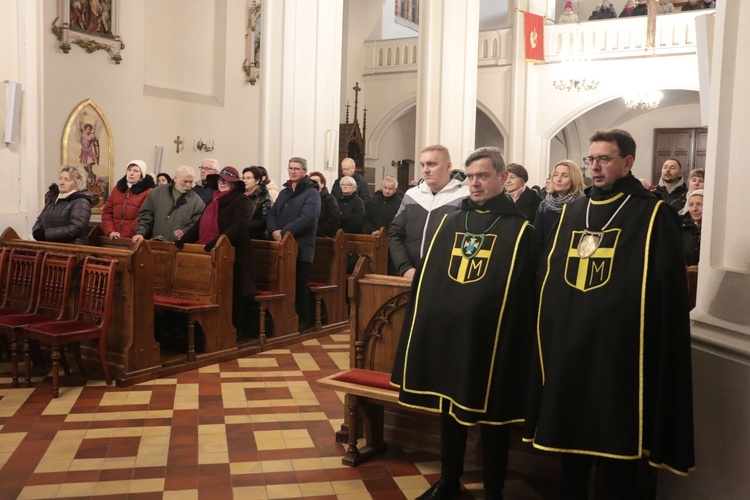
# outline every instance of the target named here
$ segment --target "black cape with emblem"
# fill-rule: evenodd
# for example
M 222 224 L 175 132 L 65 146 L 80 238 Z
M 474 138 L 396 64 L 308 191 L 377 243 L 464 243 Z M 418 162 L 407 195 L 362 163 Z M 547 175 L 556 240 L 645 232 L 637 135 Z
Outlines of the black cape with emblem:
M 690 332 L 686 274 L 680 229 L 672 209 L 644 188 L 631 174 L 616 181 L 610 191 L 588 188 L 585 197 L 566 206 L 554 235 L 548 242 L 540 272 L 538 348 L 524 439 L 542 450 L 588 454 L 620 459 L 635 459 L 648 455 L 651 465 L 685 475 L 694 466 Z M 578 257 L 577 246 L 585 227 L 590 200 L 588 229 L 599 232 L 620 206 L 620 211 L 606 228 L 599 249 L 587 259 Z
M 422 264 L 415 275 L 391 381 L 399 390 L 399 401 L 402 405 L 438 412 L 447 403 L 451 415 L 460 423 L 470 425 L 481 423 L 504 424 L 523 420 L 534 341 L 536 251 L 534 230 L 508 197 L 503 193 L 487 200 L 481 208 L 468 199 L 464 200 L 461 209 L 444 217 Z

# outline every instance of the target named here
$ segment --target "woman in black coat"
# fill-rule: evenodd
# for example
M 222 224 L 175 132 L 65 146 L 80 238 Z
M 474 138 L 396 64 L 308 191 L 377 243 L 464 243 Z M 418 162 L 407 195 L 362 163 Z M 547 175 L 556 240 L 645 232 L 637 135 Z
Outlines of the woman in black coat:
M 250 313 L 254 306 L 253 296 L 256 291 L 255 276 L 249 226 L 252 215 L 252 201 L 244 194 L 245 186 L 237 170 L 233 167 L 227 165 L 217 174 L 207 175 L 206 182 L 207 186 L 216 190 L 211 201 L 206 207 L 198 222 L 191 227 L 175 245 L 181 249 L 185 243 L 198 243 L 204 245 L 204 250 L 208 252 L 213 248 L 221 235 L 226 235 L 235 249 L 235 258 L 233 270 L 233 323 L 237 329 L 238 335 L 257 335 L 258 326 L 252 324 L 253 317 Z
M 508 177 L 504 187 L 508 195 L 514 202 L 519 211 L 524 215 L 529 222 L 533 223 L 538 207 L 542 200 L 540 196 L 533 190 L 525 186 L 528 181 L 528 173 L 522 165 L 516 163 L 512 163 L 507 166 Z
M 315 171 L 310 174 L 310 180 L 317 183 L 321 198 L 321 210 L 318 223 L 316 237 L 327 237 L 334 238 L 340 226 L 340 220 L 341 214 L 337 200 L 327 189 L 325 176 L 320 172 Z
M 364 202 L 357 193 L 357 185 L 355 180 L 351 177 L 345 176 L 340 179 L 340 184 L 342 195 L 340 202 L 341 216 L 341 227 L 345 233 L 359 234 L 363 234 L 363 223 L 365 215 L 365 209 Z
M 32 234 L 35 240 L 77 244 L 87 244 L 86 236 L 91 215 L 91 206 L 92 194 L 86 190 L 86 174 L 81 168 L 71 165 L 63 165 L 60 171 L 58 183 L 51 185 L 48 192 L 45 196 L 45 204 L 32 229 Z
M 397 183 L 396 179 L 390 176 L 386 176 L 382 182 L 382 189 L 375 193 L 366 207 L 365 212 L 365 217 L 363 223 L 363 230 L 365 234 L 376 234 L 381 227 L 385 227 L 386 233 L 399 208 L 403 198 L 403 194 L 397 190 Z
M 701 229 L 702 219 L 703 195 L 703 190 L 699 189 L 690 193 L 686 203 L 686 207 L 688 211 L 683 217 L 681 222 L 686 262 L 687 266 L 694 266 L 699 264 L 700 254 Z
M 263 175 L 261 169 L 255 166 L 244 168 L 242 176 L 245 188 L 245 195 L 249 198 L 252 203 L 253 209 L 250 224 L 250 235 L 252 239 L 259 239 L 268 240 L 269 236 L 266 223 L 267 217 L 273 203 L 266 186 L 262 181 Z

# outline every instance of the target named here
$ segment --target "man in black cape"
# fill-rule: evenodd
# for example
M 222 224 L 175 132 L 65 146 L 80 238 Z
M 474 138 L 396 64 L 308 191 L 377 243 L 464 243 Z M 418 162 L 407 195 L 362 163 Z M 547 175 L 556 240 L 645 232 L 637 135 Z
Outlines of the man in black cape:
M 524 438 L 539 449 L 562 453 L 561 498 L 587 498 L 590 469 L 595 456 L 605 480 L 599 481 L 602 498 L 636 498 L 639 458 L 648 457 L 650 465 L 684 475 L 694 467 L 690 334 L 686 271 L 680 229 L 673 210 L 646 189 L 631 173 L 637 145 L 629 133 L 621 129 L 594 132 L 585 165 L 590 168 L 593 184 L 577 202 L 566 205 L 553 238 L 548 241 L 539 275 L 540 280 L 537 357 Z
M 482 440 L 485 499 L 502 498 L 509 444 L 509 424 L 523 421 L 534 340 L 536 253 L 534 230 L 503 189 L 508 174 L 499 148 L 484 147 L 472 152 L 465 164 L 471 197 L 464 200 L 459 211 L 444 216 L 412 284 L 410 301 L 391 380 L 399 389 L 399 402 L 405 406 L 441 413 L 441 478 L 419 498 L 424 499 L 456 498 L 459 494 L 468 426 L 480 425 Z

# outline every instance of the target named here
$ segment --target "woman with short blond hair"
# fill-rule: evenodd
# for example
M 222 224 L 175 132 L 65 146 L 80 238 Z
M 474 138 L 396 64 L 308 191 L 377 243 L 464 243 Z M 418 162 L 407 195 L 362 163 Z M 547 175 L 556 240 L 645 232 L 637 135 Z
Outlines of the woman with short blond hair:
M 63 165 L 60 169 L 58 182 L 51 185 L 48 192 L 45 196 L 45 204 L 32 229 L 32 233 L 35 240 L 77 244 L 87 244 L 86 237 L 91 214 L 91 206 L 92 194 L 86 190 L 86 184 L 87 174 L 82 168 L 71 165 Z

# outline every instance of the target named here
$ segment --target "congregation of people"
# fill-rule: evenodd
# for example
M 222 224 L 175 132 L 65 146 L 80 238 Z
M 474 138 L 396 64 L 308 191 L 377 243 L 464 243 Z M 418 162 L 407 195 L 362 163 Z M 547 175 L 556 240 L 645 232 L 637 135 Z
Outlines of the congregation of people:
M 605 0 L 598 4 L 587 18 L 589 21 L 638 16 L 644 16 L 648 15 L 648 0 L 627 0 L 619 13 L 612 1 Z M 675 7 L 674 2 L 669 0 L 658 0 L 658 4 L 654 6 L 657 15 L 667 14 L 705 9 L 716 9 L 716 2 L 713 0 L 706 1 L 702 0 L 688 0 L 679 7 Z M 557 22 L 561 24 L 570 23 L 576 23 L 580 22 L 579 14 L 574 11 L 573 2 L 569 1 L 565 3 L 563 12 L 559 17 Z
M 441 413 L 441 477 L 420 499 L 454 498 L 460 489 L 467 426 L 480 425 L 483 438 L 486 498 L 501 498 L 509 447 L 508 423 L 527 421 L 524 439 L 542 449 L 562 452 L 562 498 L 583 498 L 594 457 L 607 472 L 607 491 L 632 495 L 641 450 L 633 447 L 633 405 L 638 406 L 638 386 L 613 381 L 640 377 L 627 367 L 645 362 L 648 401 L 640 416 L 648 419 L 651 464 L 686 474 L 693 465 L 689 386 L 689 357 L 685 353 L 687 304 L 678 304 L 682 293 L 659 289 L 664 282 L 687 287 L 685 268 L 698 265 L 705 171 L 695 168 L 686 177 L 679 159 L 666 159 L 655 187 L 631 174 L 636 144 L 625 130 L 595 132 L 582 168 L 570 158 L 555 162 L 544 188 L 527 186 L 530 174 L 522 164 L 505 162 L 498 148 L 480 148 L 470 155 L 462 169 L 454 169 L 448 149 L 441 145 L 428 146 L 419 153 L 421 180 L 402 194 L 394 177 L 385 176 L 374 195 L 350 158 L 344 159 L 330 194 L 324 173 L 309 170 L 306 158 L 294 157 L 288 161 L 288 179 L 277 193 L 265 167 L 251 166 L 240 171 L 210 158 L 200 164 L 198 181 L 193 166 L 179 166 L 172 176 L 150 174 L 144 160 L 130 160 L 102 210 L 102 232 L 111 239 L 172 241 L 179 250 L 186 244 L 200 244 L 208 253 L 224 234 L 235 249 L 232 320 L 240 336 L 251 336 L 258 316 L 252 299 L 256 291 L 252 239 L 269 239 L 279 242 L 290 232 L 298 246 L 295 305 L 301 331 L 312 327 L 315 318 L 309 278 L 317 237 L 333 237 L 339 229 L 351 234 L 388 234 L 390 273 L 413 279 L 410 303 L 392 376 L 402 404 Z M 85 244 L 91 213 L 91 194 L 85 189 L 86 171 L 66 164 L 45 197 L 45 205 L 32 230 L 35 240 Z M 577 315 L 586 308 L 589 318 L 613 316 L 611 328 L 623 330 L 611 346 L 596 341 L 601 325 Z M 649 338 L 644 351 L 634 350 L 630 340 L 645 323 Z M 665 317 L 653 297 L 669 295 L 676 302 L 668 308 L 680 318 Z M 622 430 L 597 437 L 601 418 L 619 421 Z M 631 259 L 614 259 L 620 233 L 634 235 L 623 240 Z M 601 309 L 616 294 L 629 305 L 617 312 Z M 664 363 L 687 377 L 659 382 Z M 627 273 L 638 273 L 641 265 L 650 270 L 634 288 Z M 591 404 L 606 393 L 611 401 L 599 414 Z M 683 414 L 655 410 L 668 399 Z M 589 344 L 597 348 L 577 355 L 576 345 Z M 576 252 L 578 271 L 570 273 L 571 252 Z M 596 293 L 571 296 L 570 288 Z M 471 348 L 456 335 L 472 336 Z M 559 331 L 577 332 L 568 341 Z M 457 265 L 457 255 L 472 265 Z M 447 358 L 456 369 L 444 371 Z M 632 322 L 637 313 L 647 320 Z M 652 219 L 653 232 L 643 223 Z

